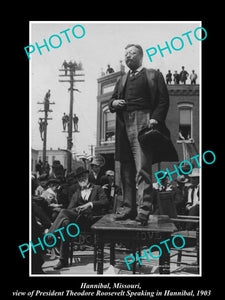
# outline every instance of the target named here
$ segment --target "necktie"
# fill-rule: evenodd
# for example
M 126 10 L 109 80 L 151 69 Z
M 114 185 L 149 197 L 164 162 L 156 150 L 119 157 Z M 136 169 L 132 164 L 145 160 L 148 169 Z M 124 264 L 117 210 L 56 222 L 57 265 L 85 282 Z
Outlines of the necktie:
M 132 70 L 130 74 L 131 77 L 136 76 L 134 75 L 138 72 L 136 70 Z

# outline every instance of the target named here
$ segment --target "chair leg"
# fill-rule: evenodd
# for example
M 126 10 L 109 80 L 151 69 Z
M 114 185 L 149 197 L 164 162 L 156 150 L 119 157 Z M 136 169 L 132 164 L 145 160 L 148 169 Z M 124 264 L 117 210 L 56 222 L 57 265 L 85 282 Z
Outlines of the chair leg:
M 132 251 L 133 249 L 133 255 L 135 259 L 134 263 L 133 264 L 133 274 L 137 273 L 136 272 L 136 250 L 137 248 L 135 242 L 133 242 Z
M 73 246 L 74 246 L 72 241 L 70 241 L 70 248 L 69 252 L 70 250 L 69 255 L 70 265 L 72 265 L 73 259 Z
M 198 274 L 199 272 L 199 227 L 197 227 L 196 232 L 196 243 L 197 257 L 197 262 Z
M 140 258 L 141 256 L 141 248 L 139 246 L 138 255 Z M 141 269 L 142 265 L 140 263 L 139 265 L 139 269 Z
M 116 213 L 117 207 L 117 198 L 118 197 L 114 196 L 113 201 L 113 213 Z
M 182 254 L 182 250 L 179 250 L 177 256 L 177 266 L 180 266 L 181 262 Z
M 94 272 L 96 272 L 97 260 L 97 250 L 96 243 L 94 243 Z
M 115 264 L 115 243 L 113 240 L 110 244 L 110 265 L 114 266 Z

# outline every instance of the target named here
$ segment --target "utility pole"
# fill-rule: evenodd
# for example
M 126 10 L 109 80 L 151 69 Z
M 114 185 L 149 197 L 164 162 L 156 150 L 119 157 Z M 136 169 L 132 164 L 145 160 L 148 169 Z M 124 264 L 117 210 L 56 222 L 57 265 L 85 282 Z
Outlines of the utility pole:
M 78 89 L 74 88 L 74 83 L 77 82 L 84 82 L 84 79 L 75 79 L 75 77 L 82 76 L 84 76 L 84 74 L 78 73 L 75 72 L 83 70 L 82 67 L 81 63 L 77 64 L 76 62 L 72 63 L 72 62 L 67 63 L 65 60 L 63 64 L 64 68 L 65 69 L 59 69 L 59 71 L 63 71 L 65 74 L 63 75 L 61 74 L 58 76 L 63 77 L 69 77 L 69 79 L 65 80 L 59 80 L 59 82 L 69 82 L 70 86 L 68 90 L 70 91 L 70 95 L 69 116 L 68 130 L 67 143 L 67 173 L 70 173 L 72 170 L 72 159 L 73 135 L 72 137 L 73 129 L 73 108 L 74 96 L 73 92 L 76 91 L 80 92 Z M 68 71 L 69 69 L 69 75 L 68 73 L 67 75 Z
M 50 96 L 50 91 L 49 89 L 45 96 L 43 102 L 37 102 L 38 104 L 42 104 L 44 105 L 44 109 L 40 109 L 39 112 L 44 112 L 44 118 L 39 118 L 42 124 L 42 126 L 40 126 L 40 129 L 41 137 L 43 141 L 43 156 L 42 161 L 43 159 L 43 164 L 45 167 L 46 163 L 46 155 L 47 137 L 47 127 L 48 123 L 47 122 L 48 120 L 52 120 L 52 118 L 48 118 L 48 113 L 53 111 L 50 109 L 50 105 L 52 104 L 56 104 L 54 102 L 50 102 L 49 100 Z M 42 137 L 42 133 L 44 133 L 43 139 Z
M 90 147 L 91 151 L 91 155 L 92 157 L 94 153 L 93 149 L 94 151 L 94 145 L 92 143 L 91 145 L 87 145 Z

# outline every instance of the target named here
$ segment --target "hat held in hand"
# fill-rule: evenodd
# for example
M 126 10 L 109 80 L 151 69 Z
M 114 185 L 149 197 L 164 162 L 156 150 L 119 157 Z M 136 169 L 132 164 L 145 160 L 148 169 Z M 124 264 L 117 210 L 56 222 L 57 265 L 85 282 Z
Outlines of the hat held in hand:
M 140 144 L 144 147 L 151 145 L 151 147 L 155 148 L 162 147 L 170 141 L 169 137 L 167 137 L 163 132 L 162 134 L 161 126 L 158 124 L 154 124 L 153 127 L 147 127 L 141 130 L 138 135 L 138 139 Z

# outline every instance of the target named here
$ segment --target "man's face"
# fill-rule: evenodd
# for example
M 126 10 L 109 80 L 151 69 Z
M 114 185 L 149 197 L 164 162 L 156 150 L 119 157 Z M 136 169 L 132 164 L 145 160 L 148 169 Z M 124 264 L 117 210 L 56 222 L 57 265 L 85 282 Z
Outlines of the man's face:
M 98 173 L 100 170 L 100 166 L 98 165 L 93 164 L 92 166 L 92 170 L 96 173 Z
M 114 175 L 108 175 L 109 182 L 110 184 L 114 183 Z
M 87 187 L 87 186 L 89 182 L 88 177 L 88 173 L 85 173 L 81 175 L 78 177 L 78 183 L 81 188 L 83 188 Z
M 125 62 L 129 69 L 134 70 L 141 66 L 142 62 L 142 58 L 139 51 L 135 46 L 131 46 L 125 50 Z
M 48 181 L 40 181 L 40 183 L 41 187 L 45 187 L 47 182 Z

